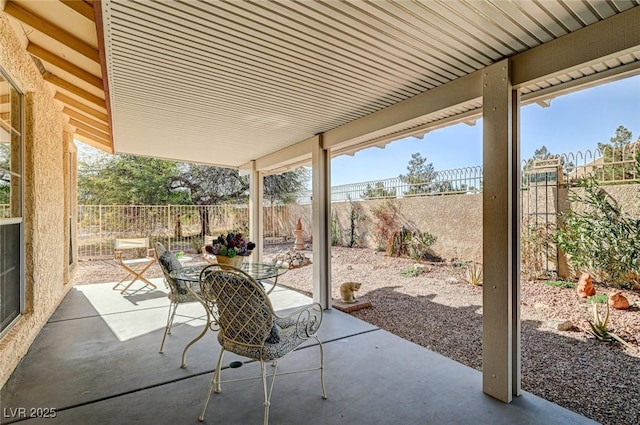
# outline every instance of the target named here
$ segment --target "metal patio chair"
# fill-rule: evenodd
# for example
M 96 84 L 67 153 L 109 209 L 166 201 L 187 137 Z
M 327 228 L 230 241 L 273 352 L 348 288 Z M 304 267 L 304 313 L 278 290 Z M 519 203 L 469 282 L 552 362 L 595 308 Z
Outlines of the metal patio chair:
M 183 303 L 194 302 L 200 302 L 199 298 L 193 290 L 189 290 L 188 286 L 183 282 L 177 281 L 170 276 L 170 272 L 176 267 L 181 267 L 179 260 L 168 251 L 160 242 L 156 242 L 155 246 L 155 250 L 158 261 L 163 273 L 165 284 L 170 291 L 167 295 L 171 303 L 165 328 L 160 348 L 159 353 L 163 353 L 163 349 L 166 338 L 166 336 L 171 334 L 171 330 L 176 312 L 179 305 Z
M 264 394 L 264 425 L 268 424 L 270 400 L 277 371 L 278 361 L 310 338 L 314 338 L 318 344 L 320 352 L 320 363 L 319 367 L 282 373 L 287 374 L 319 370 L 323 400 L 327 398 L 324 383 L 324 368 L 323 347 L 317 333 L 322 322 L 323 312 L 320 304 L 315 303 L 304 306 L 285 316 L 281 317 L 276 314 L 265 291 L 258 282 L 241 270 L 228 266 L 223 270 L 215 266 L 209 266 L 202 270 L 200 285 L 201 295 L 210 309 L 213 317 L 220 329 L 217 337 L 221 347 L 215 371 L 210 383 L 207 396 L 199 420 L 203 421 L 212 392 L 221 393 L 221 383 L 245 380 L 249 378 L 221 381 L 221 365 L 224 352 L 228 351 L 259 362 L 261 367 L 261 377 Z M 267 363 L 273 364 L 272 373 L 267 374 Z M 268 386 L 268 376 L 272 380 Z
M 155 263 L 156 259 L 152 248 L 149 247 L 149 238 L 135 238 L 133 239 L 116 239 L 114 246 L 114 258 L 117 264 L 127 272 L 127 275 L 113 287 L 114 290 L 133 276 L 133 279 L 125 285 L 121 292 L 123 294 L 138 280 L 144 282 L 145 286 L 150 286 L 155 289 L 156 285 L 151 282 L 142 275 Z M 138 251 L 142 250 L 146 251 L 146 257 L 127 258 L 126 252 Z

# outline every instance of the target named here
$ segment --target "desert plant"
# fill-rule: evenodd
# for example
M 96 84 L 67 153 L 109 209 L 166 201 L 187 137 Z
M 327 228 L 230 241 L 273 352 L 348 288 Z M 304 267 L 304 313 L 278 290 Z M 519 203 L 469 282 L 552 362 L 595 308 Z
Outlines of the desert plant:
M 430 247 L 438 238 L 426 232 L 417 231 L 413 232 L 403 226 L 392 233 L 387 244 L 387 254 L 390 256 L 408 256 L 416 260 L 421 260 L 427 257 Z
M 403 227 L 393 232 L 390 236 L 387 245 L 387 254 L 390 256 L 407 256 L 409 252 L 408 248 L 410 240 L 412 235 L 410 231 L 403 226 Z
M 544 282 L 545 285 L 560 288 L 575 289 L 577 285 L 573 282 L 564 281 L 556 280 L 549 280 Z
M 397 206 L 390 201 L 385 201 L 378 206 L 371 208 L 371 212 L 376 220 L 373 225 L 373 231 L 380 250 L 385 250 L 388 241 L 394 229 L 397 228 L 396 219 L 398 213 Z
M 340 233 L 339 224 L 337 218 L 334 213 L 334 216 L 332 217 L 331 226 L 331 245 L 334 246 L 338 245 L 340 241 Z
M 609 327 L 610 311 L 608 303 L 606 304 L 606 314 L 604 320 L 600 316 L 597 302 L 593 306 L 593 322 L 589 320 L 590 332 L 597 340 L 605 342 L 611 342 L 615 340 L 619 342 L 631 350 L 635 351 L 634 347 L 633 347 L 623 339 L 612 331 Z
M 414 267 L 410 268 L 404 269 L 399 273 L 403 276 L 408 277 L 415 277 L 419 276 L 422 272 L 422 270 Z
M 579 184 L 585 194 L 573 190 L 570 196 L 571 201 L 581 205 L 585 211 L 571 208 L 568 213 L 562 215 L 563 221 L 555 236 L 559 247 L 564 251 L 573 270 L 586 270 L 595 275 L 602 281 L 608 281 L 618 288 L 640 287 L 640 262 L 637 257 L 640 250 L 640 221 L 624 213 L 614 198 L 601 188 L 593 177 L 582 180 Z
M 608 296 L 605 294 L 596 294 L 587 298 L 587 303 L 594 304 L 607 304 L 608 302 Z
M 530 273 L 534 273 L 546 270 L 548 261 L 556 261 L 549 256 L 549 252 L 555 252 L 554 241 L 554 232 L 553 223 L 536 223 L 531 217 L 523 220 L 521 227 L 521 268 L 523 272 Z
M 357 231 L 358 227 L 358 223 L 364 220 L 365 216 L 362 212 L 361 207 L 357 204 L 350 200 L 350 213 L 349 217 L 350 221 L 350 236 L 349 247 L 353 247 L 358 245 L 359 236 Z
M 474 261 L 468 266 L 467 270 L 466 281 L 476 286 L 482 286 L 483 280 L 483 276 L 482 265 Z
M 427 257 L 429 252 L 429 248 L 437 241 L 437 237 L 427 232 L 416 231 L 412 234 L 410 239 L 408 248 L 410 257 L 416 260 L 421 260 Z

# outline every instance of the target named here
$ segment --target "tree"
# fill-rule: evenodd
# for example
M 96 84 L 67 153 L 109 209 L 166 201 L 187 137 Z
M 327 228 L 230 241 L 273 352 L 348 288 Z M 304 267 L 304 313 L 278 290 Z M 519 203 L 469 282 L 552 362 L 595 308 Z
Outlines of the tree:
M 92 151 L 83 152 L 78 175 L 78 196 L 81 203 L 92 204 L 153 205 L 178 204 L 185 205 L 191 204 L 200 206 L 199 210 L 201 226 L 200 235 L 205 236 L 208 232 L 210 220 L 210 205 L 226 203 L 245 203 L 248 197 L 249 181 L 236 170 L 199 164 L 184 163 L 129 155 L 109 155 Z M 305 188 L 308 180 L 308 170 L 303 168 L 290 172 L 265 178 L 265 195 L 273 202 L 294 202 L 297 198 L 297 194 Z
M 634 142 L 632 142 L 633 138 L 632 132 L 622 125 L 616 128 L 614 136 L 610 138 L 610 143 L 598 143 L 598 148 L 602 155 L 602 159 L 603 165 L 595 169 L 596 178 L 601 181 L 630 180 L 634 179 L 634 157 L 635 151 L 640 143 L 640 137 Z
M 437 176 L 432 163 L 427 163 L 427 159 L 417 152 L 412 155 L 407 167 L 408 174 L 398 176 L 402 182 L 409 185 L 409 189 L 403 193 L 407 196 L 422 194 L 428 194 L 431 190 L 433 181 Z
M 375 182 L 375 185 L 368 184 L 365 190 L 362 194 L 363 199 L 387 199 L 396 197 L 396 193 L 395 188 L 385 188 L 383 182 Z
M 310 172 L 308 168 L 304 167 L 300 167 L 292 171 L 280 174 L 264 176 L 264 197 L 269 200 L 272 205 L 276 203 L 286 204 L 289 203 L 296 203 L 298 196 L 305 191 L 310 177 Z
M 208 234 L 210 222 L 210 210 L 209 205 L 215 205 L 225 203 L 232 203 L 245 202 L 248 196 L 249 182 L 248 178 L 240 175 L 237 170 L 225 168 L 208 166 L 200 164 L 182 163 L 180 167 L 179 188 L 187 192 L 192 203 L 199 206 L 200 224 L 200 230 L 199 234 L 202 238 Z
M 526 162 L 524 166 L 524 171 L 532 170 L 536 162 L 544 160 L 552 159 L 558 157 L 558 155 L 552 155 L 544 145 L 534 151 L 533 157 L 529 158 Z
M 10 204 L 10 184 L 11 178 L 9 170 L 10 170 L 10 153 L 9 146 L 4 143 L 0 143 L 0 204 Z
M 178 168 L 174 162 L 154 158 L 138 157 L 130 155 L 98 155 L 80 162 L 78 176 L 78 196 L 79 202 L 89 204 L 153 205 L 170 204 L 186 204 L 189 200 L 187 194 L 183 191 L 177 190 Z

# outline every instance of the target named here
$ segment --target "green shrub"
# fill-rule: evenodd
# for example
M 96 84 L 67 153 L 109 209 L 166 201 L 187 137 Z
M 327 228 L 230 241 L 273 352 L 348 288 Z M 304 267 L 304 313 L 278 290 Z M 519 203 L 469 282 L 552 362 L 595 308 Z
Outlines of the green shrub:
M 555 234 L 558 247 L 564 251 L 570 265 L 575 272 L 586 270 L 597 276 L 599 280 L 608 282 L 619 288 L 640 287 L 640 263 L 637 256 L 640 251 L 640 220 L 632 218 L 624 213 L 614 198 L 601 188 L 595 178 L 591 177 L 581 181 L 579 185 L 584 191 L 583 196 L 574 190 L 570 195 L 571 202 L 582 204 L 580 211 L 573 208 L 566 214 L 561 214 L 562 222 Z

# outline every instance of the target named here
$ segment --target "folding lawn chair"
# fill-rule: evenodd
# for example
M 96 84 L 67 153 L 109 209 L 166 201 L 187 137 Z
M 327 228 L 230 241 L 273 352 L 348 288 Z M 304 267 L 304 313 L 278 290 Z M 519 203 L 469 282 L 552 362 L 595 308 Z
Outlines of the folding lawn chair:
M 135 239 L 116 239 L 114 249 L 114 256 L 116 263 L 126 271 L 127 275 L 113 287 L 114 290 L 127 281 L 133 275 L 133 279 L 127 283 L 120 293 L 124 294 L 135 281 L 140 280 L 144 282 L 146 286 L 150 286 L 156 288 L 154 284 L 142 276 L 156 261 L 153 248 L 149 248 L 149 238 L 137 238 Z M 146 257 L 132 258 L 125 257 L 125 252 L 132 250 L 146 250 Z

